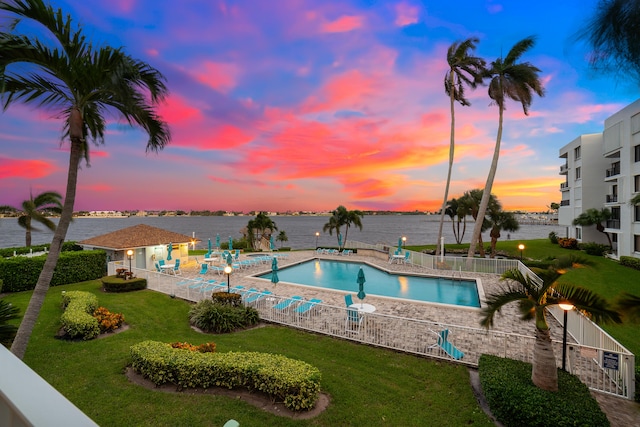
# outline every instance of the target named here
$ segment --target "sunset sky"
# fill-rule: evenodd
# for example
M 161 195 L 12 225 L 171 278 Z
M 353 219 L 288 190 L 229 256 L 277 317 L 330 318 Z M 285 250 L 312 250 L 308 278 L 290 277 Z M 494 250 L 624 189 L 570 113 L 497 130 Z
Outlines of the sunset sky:
M 105 145 L 91 147 L 91 164 L 80 169 L 75 210 L 213 210 L 245 211 L 330 210 L 341 204 L 352 210 L 437 210 L 442 202 L 448 162 L 450 116 L 449 101 L 443 87 L 448 45 L 475 35 L 481 40 L 476 53 L 489 61 L 498 58 L 524 37 L 537 35 L 537 44 L 523 59 L 540 68 L 547 96 L 534 99 L 528 117 L 514 101 L 507 104 L 500 162 L 493 190 L 506 209 L 545 210 L 548 204 L 561 201 L 558 149 L 584 133 L 602 132 L 604 119 L 639 97 L 638 86 L 591 72 L 586 61 L 587 47 L 573 39 L 598 4 L 592 0 L 575 0 L 526 2 L 479 0 L 474 1 L 236 0 L 87 0 L 51 2 L 71 14 L 95 43 L 123 46 L 129 54 L 150 64 L 164 73 L 171 96 L 159 110 L 172 129 L 172 143 L 158 154 L 145 154 L 146 135 L 110 116 Z M 57 191 L 64 195 L 68 163 L 68 143 L 60 144 L 62 122 L 51 113 L 16 103 L 0 115 L 0 205 L 19 206 L 30 192 Z M 456 106 L 457 138 L 450 198 L 484 185 L 493 152 L 498 122 L 498 108 L 490 103 L 485 86 L 469 92 L 471 107 Z

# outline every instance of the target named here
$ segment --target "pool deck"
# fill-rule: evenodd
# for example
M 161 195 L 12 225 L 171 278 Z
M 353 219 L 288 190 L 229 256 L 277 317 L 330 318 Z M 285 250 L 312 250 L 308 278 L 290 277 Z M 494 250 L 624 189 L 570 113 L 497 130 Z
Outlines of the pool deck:
M 464 326 L 472 328 L 480 328 L 481 309 L 376 296 L 368 294 L 364 302 L 376 306 L 376 313 L 414 319 L 425 320 L 442 324 Z M 242 285 L 247 289 L 252 287 L 261 290 L 268 290 L 281 297 L 299 295 L 307 299 L 316 298 L 321 299 L 323 303 L 335 306 L 344 306 L 344 295 L 348 292 L 280 282 L 275 285 L 268 280 L 258 278 L 253 276 L 271 272 L 271 263 L 254 266 L 246 269 L 234 270 L 230 278 L 231 287 Z M 367 263 L 392 273 L 405 273 L 448 277 L 451 273 L 408 264 L 391 264 L 385 260 L 374 257 L 354 254 L 346 256 L 319 254 L 314 251 L 281 252 L 278 262 L 280 268 L 307 260 L 317 258 Z M 495 316 L 493 330 L 530 336 L 535 336 L 535 322 L 524 322 L 520 320 L 516 304 L 510 304 Z M 500 276 L 492 274 L 457 272 L 455 277 L 478 279 L 483 291 L 480 295 L 482 305 L 483 295 L 489 295 L 505 285 L 500 280 Z M 562 339 L 562 329 L 552 316 L 547 316 L 553 339 Z M 198 277 L 199 264 L 191 262 L 183 268 L 183 277 Z M 209 271 L 207 278 L 226 280 L 226 276 Z M 357 298 L 357 286 L 354 277 L 354 288 L 352 292 L 354 302 L 360 302 Z

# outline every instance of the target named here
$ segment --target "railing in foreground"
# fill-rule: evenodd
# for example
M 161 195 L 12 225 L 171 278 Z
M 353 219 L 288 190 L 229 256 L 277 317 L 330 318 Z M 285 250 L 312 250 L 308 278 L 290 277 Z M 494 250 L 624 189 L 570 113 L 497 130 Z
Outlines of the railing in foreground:
M 367 344 L 450 361 L 476 367 L 481 354 L 488 354 L 532 363 L 535 337 L 478 328 L 432 322 L 375 313 L 365 314 L 360 324 L 349 322 L 347 308 L 320 304 L 304 315 L 296 315 L 293 310 L 280 311 L 273 308 L 284 296 L 271 295 L 252 304 L 259 312 L 263 320 Z M 567 370 L 578 377 L 591 389 L 631 399 L 634 399 L 635 387 L 634 376 L 635 356 L 586 318 L 578 327 L 582 333 L 572 333 L 573 338 L 586 340 L 587 335 L 598 335 L 600 342 L 591 341 L 591 344 L 567 343 Z M 191 291 L 188 286 L 176 286 L 183 278 L 141 269 L 135 269 L 136 276 L 147 278 L 148 288 L 192 301 L 197 301 L 207 296 Z M 459 360 L 453 360 L 437 343 L 437 334 L 444 329 L 449 329 L 449 341 L 465 355 Z M 562 367 L 562 341 L 553 340 L 557 366 Z M 109 263 L 109 271 L 113 273 L 120 262 Z

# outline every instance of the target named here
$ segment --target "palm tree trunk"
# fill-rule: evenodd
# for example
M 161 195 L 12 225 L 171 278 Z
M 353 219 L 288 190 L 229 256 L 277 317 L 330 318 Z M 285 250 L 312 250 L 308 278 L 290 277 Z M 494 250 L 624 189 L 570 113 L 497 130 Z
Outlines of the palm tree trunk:
M 37 319 L 50 285 L 59 256 L 62 245 L 65 239 L 68 228 L 72 219 L 75 199 L 79 164 L 83 149 L 83 143 L 77 138 L 73 138 L 71 144 L 68 177 L 65 199 L 59 222 L 56 228 L 48 254 L 25 313 L 11 347 L 12 353 L 20 359 L 24 358 L 29 340 L 35 326 Z
M 480 240 L 481 236 L 482 227 L 490 198 L 493 183 L 497 169 L 500 151 L 500 147 L 503 128 L 503 107 L 502 104 L 499 108 L 499 124 L 492 162 L 487 179 L 476 219 L 467 257 L 467 264 L 469 268 L 473 262 L 473 258 L 475 255 L 476 243 Z
M 32 234 L 30 229 L 27 229 L 25 239 L 26 247 L 31 247 L 32 243 Z
M 436 244 L 436 250 L 435 255 L 438 256 L 440 252 L 440 248 L 443 231 L 443 227 L 446 205 L 448 198 L 450 184 L 454 157 L 455 140 L 454 137 L 455 130 L 454 103 L 454 93 L 453 86 L 454 82 L 453 75 L 453 71 L 450 75 L 450 110 L 451 118 L 449 159 L 447 179 L 445 187 L 443 202 L 441 207 L 441 211 L 439 225 L 438 238 Z
M 536 328 L 536 337 L 533 354 L 532 375 L 532 382 L 538 387 L 544 390 L 553 391 L 558 391 L 558 376 L 555 357 L 551 341 L 549 329 L 542 329 Z

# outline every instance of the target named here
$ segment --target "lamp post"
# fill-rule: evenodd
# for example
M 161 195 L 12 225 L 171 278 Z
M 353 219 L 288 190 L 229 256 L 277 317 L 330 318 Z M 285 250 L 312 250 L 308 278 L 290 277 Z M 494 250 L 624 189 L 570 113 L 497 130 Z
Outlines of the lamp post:
M 129 261 L 129 273 L 131 273 L 131 271 L 132 267 L 131 267 L 133 255 L 133 250 L 129 249 L 126 253 Z
M 230 293 L 230 275 L 233 269 L 232 266 L 228 265 L 224 267 L 224 272 L 227 276 L 227 279 L 228 293 Z
M 402 243 L 403 247 L 406 247 L 406 241 L 407 239 L 404 235 L 402 238 Z
M 525 248 L 524 244 L 520 244 L 519 243 L 518 248 L 520 251 L 520 261 L 524 260 L 523 259 L 523 252 Z
M 568 302 L 564 302 L 558 304 L 560 308 L 564 311 L 563 332 L 563 336 L 562 359 L 562 370 L 566 372 L 566 353 L 567 331 L 567 327 L 568 311 L 572 310 L 575 306 Z
M 315 243 L 316 250 L 318 248 L 318 244 L 319 232 L 316 232 L 315 234 L 316 242 L 315 241 L 316 245 Z

